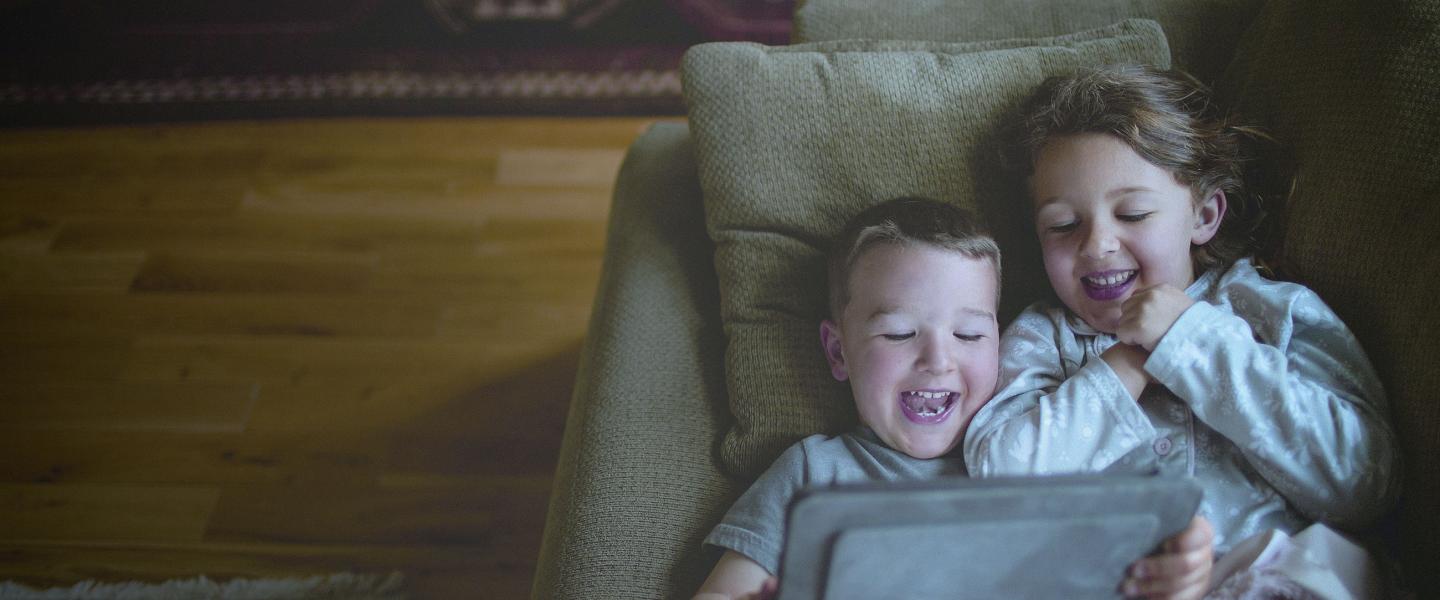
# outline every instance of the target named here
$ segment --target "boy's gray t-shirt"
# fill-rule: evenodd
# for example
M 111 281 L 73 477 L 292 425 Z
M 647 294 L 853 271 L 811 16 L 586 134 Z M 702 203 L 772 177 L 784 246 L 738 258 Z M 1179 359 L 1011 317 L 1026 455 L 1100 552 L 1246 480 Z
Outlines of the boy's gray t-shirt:
M 733 505 L 722 520 L 705 539 L 704 543 L 737 552 L 755 561 L 774 575 L 778 572 L 780 555 L 784 537 L 785 515 L 791 500 L 801 488 L 846 482 L 915 480 L 967 474 L 959 448 L 944 456 L 932 459 L 918 459 L 886 446 L 869 428 L 861 427 L 857 431 L 833 437 L 813 434 L 788 448 L 776 460 Z

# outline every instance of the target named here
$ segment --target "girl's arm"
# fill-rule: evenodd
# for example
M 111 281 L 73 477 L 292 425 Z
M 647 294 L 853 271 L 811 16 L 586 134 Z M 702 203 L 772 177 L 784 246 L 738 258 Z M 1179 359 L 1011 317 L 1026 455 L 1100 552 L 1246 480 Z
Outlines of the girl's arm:
M 1155 430 L 1114 368 L 1098 357 L 1085 361 L 1075 335 L 1061 324 L 1064 317 L 1032 307 L 1016 318 L 1001 339 L 1001 390 L 973 419 L 964 442 L 966 466 L 972 476 L 1069 473 L 1100 471 L 1155 436 Z
M 763 592 L 767 590 L 773 594 L 774 582 L 767 584 L 773 577 L 761 565 L 745 556 L 734 551 L 727 550 L 695 596 L 695 600 L 727 600 L 731 599 L 765 597 Z
M 1387 509 L 1398 493 L 1398 460 L 1382 387 L 1357 340 L 1338 318 L 1314 293 L 1299 286 L 1258 285 L 1227 290 L 1236 312 L 1251 315 L 1250 321 L 1203 301 L 1185 310 L 1156 345 L 1144 368 L 1190 406 L 1199 419 L 1236 444 L 1260 474 L 1306 516 L 1345 526 L 1362 526 Z

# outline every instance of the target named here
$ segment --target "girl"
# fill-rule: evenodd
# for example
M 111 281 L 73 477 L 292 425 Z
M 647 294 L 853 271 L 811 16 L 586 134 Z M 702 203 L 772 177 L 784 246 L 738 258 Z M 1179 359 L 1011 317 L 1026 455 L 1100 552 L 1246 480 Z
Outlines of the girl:
M 1351 530 L 1363 527 L 1387 509 L 1397 497 L 1397 455 L 1381 385 L 1355 337 L 1317 295 L 1300 285 L 1265 279 L 1250 256 L 1276 230 L 1283 195 L 1263 192 L 1254 184 L 1252 150 L 1263 138 L 1218 116 L 1200 85 L 1181 75 L 1134 67 L 1117 67 L 1048 80 L 1022 107 L 1009 162 L 1027 186 L 1045 269 L 1059 304 L 1042 302 L 1028 308 L 1008 328 L 1002 341 L 1000 391 L 975 417 L 963 446 L 972 476 L 1135 470 L 1196 477 L 1207 492 L 1199 512 L 1214 526 L 1213 546 L 1222 552 L 1247 537 L 1274 530 L 1290 534 L 1317 520 Z M 1125 593 L 1197 598 L 1210 586 L 1204 581 L 1152 580 L 1150 576 L 1172 566 L 1158 562 L 1139 565 L 1124 588 Z

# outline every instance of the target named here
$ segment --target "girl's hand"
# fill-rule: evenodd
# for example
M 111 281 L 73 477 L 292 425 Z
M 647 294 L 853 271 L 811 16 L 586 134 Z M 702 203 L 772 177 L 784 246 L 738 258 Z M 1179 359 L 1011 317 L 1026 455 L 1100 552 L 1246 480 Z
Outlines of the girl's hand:
M 1197 515 L 1185 530 L 1166 540 L 1158 554 L 1136 561 L 1129 570 L 1129 576 L 1122 584 L 1121 591 L 1128 597 L 1143 597 L 1153 599 L 1184 600 L 1198 600 L 1208 592 L 1213 561 L 1213 529 L 1206 519 Z
M 1151 352 L 1155 346 L 1183 312 L 1195 303 L 1184 291 L 1166 283 L 1141 290 L 1135 293 L 1121 305 L 1122 313 L 1115 332 L 1121 342 L 1140 346 Z

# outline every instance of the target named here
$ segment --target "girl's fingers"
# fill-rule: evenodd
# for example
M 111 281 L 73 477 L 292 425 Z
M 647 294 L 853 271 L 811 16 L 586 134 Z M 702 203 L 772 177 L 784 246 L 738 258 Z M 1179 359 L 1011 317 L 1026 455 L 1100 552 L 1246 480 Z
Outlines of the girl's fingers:
M 1164 542 L 1161 554 L 1136 561 L 1122 589 L 1127 595 L 1172 598 L 1199 598 L 1208 588 L 1210 574 L 1213 564 L 1213 529 L 1205 519 L 1197 516 L 1185 530 Z
M 1166 550 L 1173 552 L 1181 552 L 1211 548 L 1214 536 L 1213 527 L 1204 517 L 1195 516 L 1185 530 L 1166 541 Z
M 1203 577 L 1207 577 L 1211 569 L 1211 557 L 1209 552 L 1194 551 L 1191 552 L 1161 555 L 1137 561 L 1131 571 L 1131 579 L 1147 581 L 1178 581 L 1185 582 Z

